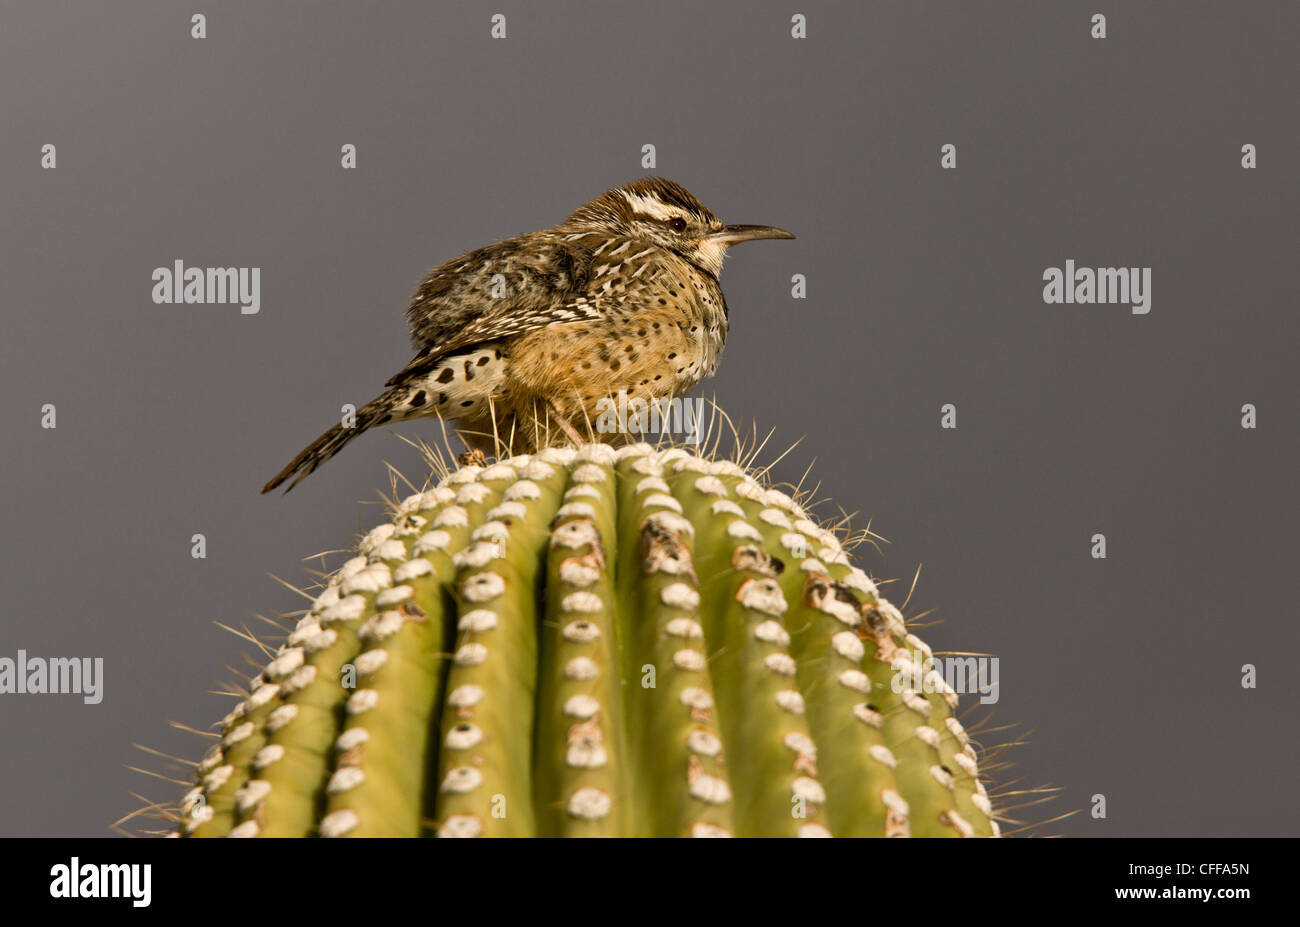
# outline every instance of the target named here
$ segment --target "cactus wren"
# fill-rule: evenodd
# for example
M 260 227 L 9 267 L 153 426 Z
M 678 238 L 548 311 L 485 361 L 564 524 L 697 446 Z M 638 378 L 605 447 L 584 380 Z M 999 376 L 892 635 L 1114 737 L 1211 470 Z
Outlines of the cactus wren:
M 598 401 L 621 392 L 647 400 L 680 397 L 714 371 L 727 333 L 728 313 L 718 277 L 728 247 L 741 241 L 795 236 L 768 225 L 725 225 L 684 187 L 663 178 L 645 178 L 611 190 L 581 207 L 558 227 L 501 241 L 463 255 L 433 270 L 420 285 L 406 312 L 417 353 L 411 362 L 387 382 L 387 391 L 357 411 L 354 426 L 336 425 L 312 443 L 263 488 L 263 494 L 294 477 L 286 492 L 367 428 L 426 415 L 459 422 L 466 445 L 492 454 L 503 444 L 518 453 L 559 440 L 582 441 L 573 424 L 593 421 Z

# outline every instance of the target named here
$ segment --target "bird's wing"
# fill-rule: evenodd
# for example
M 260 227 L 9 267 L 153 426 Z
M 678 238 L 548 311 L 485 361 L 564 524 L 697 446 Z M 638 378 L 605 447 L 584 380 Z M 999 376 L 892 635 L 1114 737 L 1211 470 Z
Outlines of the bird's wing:
M 473 346 L 524 333 L 547 325 L 597 317 L 600 313 L 595 301 L 582 296 L 570 301 L 522 316 L 499 316 L 483 317 L 470 323 L 449 341 L 424 346 L 404 368 L 387 381 L 386 386 L 392 386 L 411 377 L 434 369 L 448 355 Z
M 447 354 L 549 325 L 599 317 L 602 280 L 597 279 L 605 262 L 583 243 L 556 238 L 541 239 L 525 237 L 501 242 L 469 253 L 432 271 L 420 286 L 406 312 L 417 354 L 407 366 L 387 382 L 389 386 L 431 369 Z
M 584 293 L 591 270 L 592 252 L 584 246 L 555 236 L 531 236 L 512 238 L 468 253 L 433 270 L 421 283 L 406 312 L 415 348 L 445 345 L 451 350 L 453 340 L 463 347 L 472 327 L 492 319 L 525 318 Z

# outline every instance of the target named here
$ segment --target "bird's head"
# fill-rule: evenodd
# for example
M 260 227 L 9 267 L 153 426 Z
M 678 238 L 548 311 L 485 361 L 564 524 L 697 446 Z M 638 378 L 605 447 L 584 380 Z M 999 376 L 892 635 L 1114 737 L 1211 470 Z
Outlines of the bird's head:
M 569 218 L 568 225 L 632 237 L 673 251 L 689 262 L 715 275 L 719 273 L 728 248 L 739 242 L 768 238 L 793 239 L 794 235 L 779 228 L 757 225 L 726 225 L 685 188 L 675 182 L 661 178 L 645 178 L 613 189 L 581 207 Z

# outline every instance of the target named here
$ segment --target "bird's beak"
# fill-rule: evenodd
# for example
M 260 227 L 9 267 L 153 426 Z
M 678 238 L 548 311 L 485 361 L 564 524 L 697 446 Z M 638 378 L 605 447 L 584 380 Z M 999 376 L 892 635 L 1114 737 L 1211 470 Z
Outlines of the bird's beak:
M 779 228 L 760 225 L 727 225 L 720 231 L 708 235 L 707 240 L 729 246 L 736 243 L 762 239 L 794 239 L 796 235 Z

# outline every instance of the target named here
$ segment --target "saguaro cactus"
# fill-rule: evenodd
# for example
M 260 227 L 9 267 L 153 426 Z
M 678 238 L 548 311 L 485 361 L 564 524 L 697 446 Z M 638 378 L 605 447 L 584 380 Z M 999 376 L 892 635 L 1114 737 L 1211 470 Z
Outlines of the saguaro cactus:
M 958 697 L 923 660 L 930 654 L 864 572 L 851 564 L 836 534 L 812 522 L 799 503 L 728 461 L 710 461 L 677 449 L 592 444 L 459 469 L 432 489 L 401 501 L 390 521 L 367 534 L 221 727 L 221 740 L 198 765 L 199 782 L 181 804 L 182 836 L 775 835 L 979 836 L 999 834 L 970 740 L 954 715 Z

